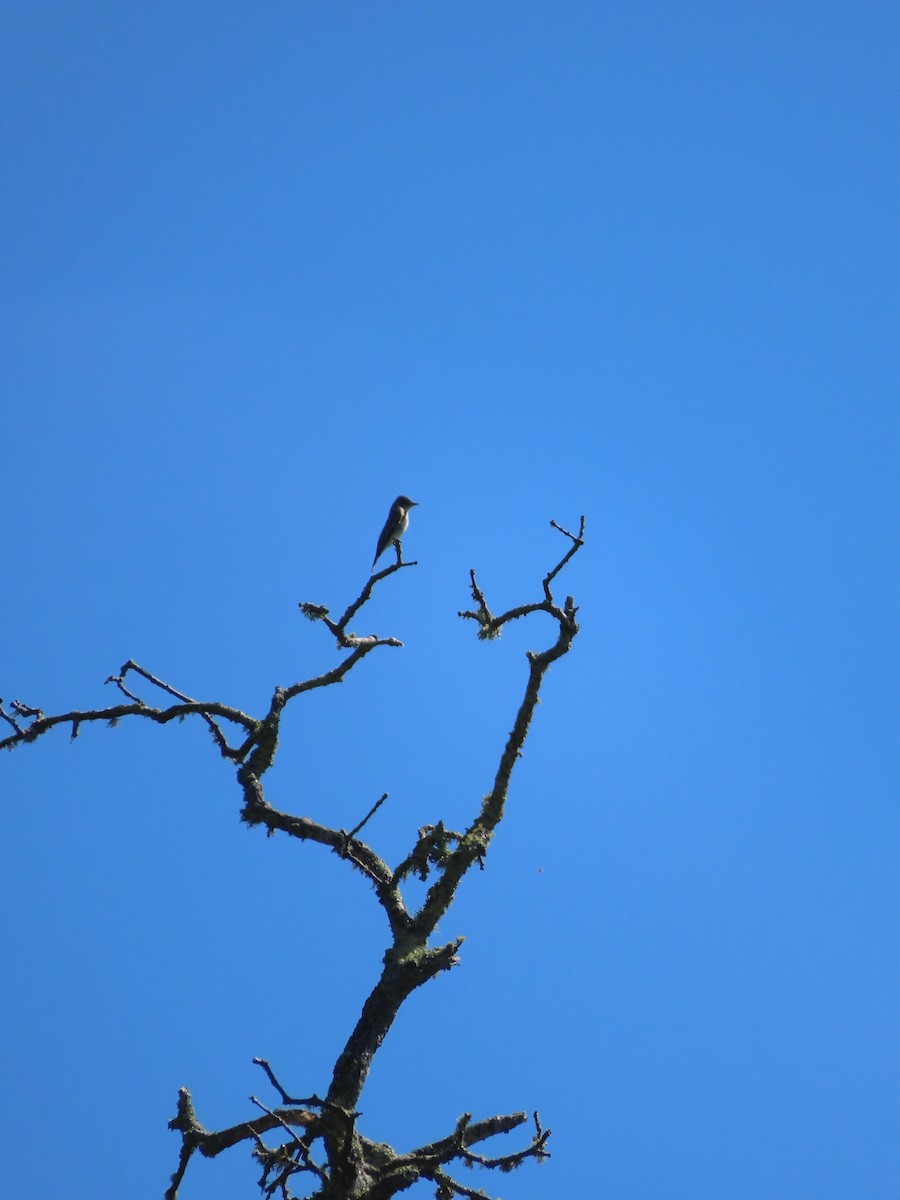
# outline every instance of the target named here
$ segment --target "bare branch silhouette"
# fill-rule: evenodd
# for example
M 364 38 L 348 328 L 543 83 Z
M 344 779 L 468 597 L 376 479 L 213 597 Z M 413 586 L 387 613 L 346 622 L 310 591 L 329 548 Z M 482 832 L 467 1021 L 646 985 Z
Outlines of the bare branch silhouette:
M 449 831 L 441 822 L 421 827 L 408 854 L 393 869 L 360 835 L 388 798 L 384 793 L 349 832 L 269 805 L 263 783 L 277 756 L 281 718 L 288 704 L 299 695 L 341 682 L 368 654 L 380 646 L 402 647 L 398 638 L 348 633 L 347 624 L 363 609 L 378 584 L 408 566 L 396 542 L 397 561 L 372 575 L 336 622 L 324 605 L 305 602 L 299 606 L 307 619 L 323 623 L 344 653 L 336 667 L 303 680 L 274 688 L 267 711 L 257 718 L 222 702 L 196 700 L 130 659 L 109 679 L 127 703 L 46 715 L 39 709 L 14 700 L 0 715 L 11 731 L 0 743 L 6 750 L 36 741 L 59 725 L 71 725 L 74 738 L 82 725 L 136 718 L 162 724 L 197 716 L 206 724 L 221 755 L 236 764 L 236 777 L 243 801 L 239 818 L 248 825 L 326 847 L 365 877 L 386 916 L 389 936 L 381 971 L 336 1062 L 325 1095 L 289 1096 L 266 1059 L 255 1058 L 281 1102 L 271 1107 L 253 1095 L 250 1102 L 262 1113 L 219 1131 L 209 1131 L 198 1122 L 190 1092 L 182 1087 L 170 1128 L 182 1135 L 179 1161 L 165 1197 L 175 1200 L 194 1151 L 211 1158 L 245 1141 L 262 1168 L 262 1192 L 291 1200 L 290 1184 L 299 1180 L 315 1190 L 304 1193 L 313 1200 L 387 1200 L 422 1179 L 433 1182 L 438 1198 L 486 1196 L 448 1174 L 448 1165 L 507 1172 L 529 1159 L 545 1160 L 549 1135 L 534 1113 L 535 1131 L 528 1146 L 498 1157 L 474 1152 L 472 1147 L 520 1128 L 528 1120 L 524 1111 L 474 1121 L 466 1112 L 449 1135 L 404 1154 L 364 1136 L 358 1128 L 358 1105 L 373 1059 L 407 998 L 421 986 L 458 964 L 461 937 L 439 945 L 430 940 L 471 867 L 484 868 L 487 851 L 505 811 L 512 775 L 527 738 L 547 669 L 569 651 L 578 632 L 574 599 L 569 595 L 561 606 L 554 599 L 550 586 L 584 543 L 584 517 L 575 535 L 554 521 L 550 524 L 572 544 L 541 582 L 543 598 L 494 615 L 472 569 L 469 580 L 474 607 L 458 615 L 477 624 L 480 639 L 497 639 L 507 623 L 542 611 L 556 622 L 555 636 L 542 651 L 527 650 L 528 673 L 512 727 L 501 752 L 491 787 L 474 808 L 466 829 Z M 411 876 L 430 883 L 419 907 L 410 907 L 401 888 Z M 156 707 L 139 694 L 148 687 L 177 703 Z

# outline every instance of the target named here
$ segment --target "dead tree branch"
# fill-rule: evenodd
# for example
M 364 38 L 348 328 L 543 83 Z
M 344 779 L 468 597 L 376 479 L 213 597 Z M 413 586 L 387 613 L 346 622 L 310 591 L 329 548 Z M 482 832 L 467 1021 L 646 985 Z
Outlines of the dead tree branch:
M 584 543 L 584 517 L 575 535 L 553 521 L 551 525 L 572 544 L 542 580 L 542 599 L 493 615 L 473 569 L 469 582 L 475 607 L 458 615 L 476 622 L 480 639 L 496 639 L 506 623 L 543 611 L 556 622 L 556 637 L 544 650 L 527 652 L 528 671 L 522 697 L 490 786 L 463 832 L 447 830 L 441 822 L 421 828 L 409 853 L 393 870 L 359 835 L 388 797 L 384 794 L 349 832 L 271 807 L 262 784 L 276 758 L 283 714 L 291 701 L 302 694 L 339 683 L 377 646 L 401 647 L 398 639 L 348 633 L 347 624 L 366 605 L 378 583 L 413 563 L 403 563 L 399 544 L 395 563 L 372 575 L 336 622 L 325 606 L 301 603 L 304 616 L 324 624 L 345 654 L 335 668 L 273 691 L 267 712 L 258 719 L 218 701 L 197 701 L 131 660 L 105 682 L 114 684 L 129 702 L 100 709 L 75 710 L 46 717 L 41 710 L 13 701 L 8 712 L 0 701 L 0 716 L 12 730 L 0 743 L 7 750 L 37 739 L 58 725 L 71 724 L 73 738 L 82 724 L 136 717 L 162 724 L 197 715 L 206 723 L 222 756 L 234 762 L 243 800 L 240 817 L 248 825 L 326 846 L 366 878 L 387 917 L 390 935 L 380 974 L 337 1061 L 325 1096 L 289 1097 L 265 1059 L 255 1059 L 283 1103 L 271 1108 L 253 1096 L 251 1101 L 263 1114 L 216 1132 L 205 1129 L 197 1119 L 189 1091 L 181 1089 L 171 1128 L 182 1136 L 181 1151 L 165 1200 L 174 1200 L 195 1150 L 210 1158 L 246 1140 L 263 1169 L 260 1185 L 265 1193 L 290 1200 L 289 1183 L 295 1175 L 313 1179 L 315 1200 L 386 1200 L 424 1178 L 433 1182 L 439 1198 L 485 1196 L 453 1178 L 445 1169 L 453 1163 L 490 1170 L 509 1171 L 528 1159 L 544 1160 L 548 1137 L 535 1114 L 535 1134 L 526 1148 L 496 1158 L 474 1153 L 473 1146 L 525 1124 L 524 1112 L 474 1121 L 465 1113 L 450 1135 L 404 1154 L 364 1137 L 357 1129 L 359 1100 L 373 1060 L 405 1000 L 419 987 L 457 964 L 462 937 L 434 946 L 431 939 L 466 873 L 477 863 L 483 869 L 488 848 L 504 813 L 512 775 L 530 728 L 545 675 L 551 665 L 568 652 L 578 632 L 575 601 L 570 595 L 561 606 L 554 599 L 550 586 Z M 410 910 L 400 888 L 410 875 L 432 882 L 418 908 Z M 129 686 L 132 675 L 178 703 L 155 708 Z M 312 1159 L 312 1144 L 321 1142 L 322 1162 Z M 282 1144 L 267 1146 L 262 1137 L 275 1134 Z M 241 739 L 231 745 L 224 727 Z

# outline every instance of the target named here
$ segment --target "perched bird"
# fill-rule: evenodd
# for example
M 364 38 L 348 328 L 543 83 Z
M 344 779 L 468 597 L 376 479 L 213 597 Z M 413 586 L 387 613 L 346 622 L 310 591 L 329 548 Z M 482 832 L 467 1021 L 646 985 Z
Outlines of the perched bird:
M 379 537 L 375 557 L 372 565 L 373 569 L 379 557 L 392 543 L 399 543 L 408 528 L 409 520 L 409 510 L 418 504 L 402 494 L 397 498 L 392 506 L 385 524 Z

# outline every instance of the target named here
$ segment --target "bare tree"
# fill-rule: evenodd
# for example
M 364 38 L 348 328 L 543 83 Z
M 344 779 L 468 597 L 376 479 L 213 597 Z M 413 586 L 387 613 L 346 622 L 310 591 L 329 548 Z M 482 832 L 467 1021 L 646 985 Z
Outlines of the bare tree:
M 506 623 L 541 612 L 556 621 L 557 637 L 544 651 L 527 651 L 528 674 L 518 711 L 500 757 L 493 784 L 465 830 L 457 833 L 440 823 L 421 827 L 408 855 L 392 869 L 359 834 L 387 797 L 383 795 L 359 823 L 349 831 L 275 809 L 267 802 L 262 781 L 276 759 L 280 722 L 286 706 L 299 694 L 338 683 L 377 646 L 401 647 L 397 638 L 356 637 L 347 627 L 383 579 L 417 563 L 404 561 L 396 543 L 396 562 L 371 576 L 360 594 L 335 622 L 326 607 L 303 602 L 302 614 L 328 628 L 344 655 L 336 667 L 324 674 L 274 690 L 268 711 L 259 719 L 218 701 L 196 701 L 130 660 L 109 679 L 126 701 L 103 709 L 72 711 L 50 716 L 17 700 L 0 707 L 0 716 L 13 731 L 0 742 L 1 749 L 32 742 L 58 726 L 70 726 L 73 739 L 83 724 L 136 717 L 162 724 L 194 715 L 206 723 L 221 755 L 235 764 L 243 801 L 240 816 L 244 823 L 326 846 L 368 879 L 390 927 L 382 970 L 339 1057 L 325 1095 L 293 1096 L 283 1087 L 268 1061 L 255 1059 L 279 1099 L 270 1106 L 251 1096 L 257 1114 L 230 1128 L 210 1132 L 199 1123 L 189 1090 L 180 1089 L 176 1114 L 169 1124 L 182 1138 L 179 1162 L 164 1197 L 174 1200 L 195 1151 L 209 1158 L 246 1141 L 262 1169 L 260 1186 L 265 1195 L 291 1200 L 298 1186 L 307 1200 L 387 1200 L 421 1180 L 433 1182 L 438 1200 L 484 1196 L 449 1173 L 456 1164 L 508 1171 L 529 1159 L 546 1159 L 549 1134 L 534 1112 L 532 1133 L 526 1146 L 500 1157 L 479 1153 L 472 1148 L 528 1123 L 524 1111 L 476 1120 L 465 1112 L 447 1136 L 402 1154 L 358 1131 L 358 1103 L 375 1055 L 406 999 L 419 987 L 456 964 L 461 938 L 436 946 L 431 939 L 465 875 L 476 863 L 483 867 L 488 847 L 503 816 L 513 770 L 526 740 L 546 670 L 569 650 L 578 631 L 573 597 L 558 605 L 550 586 L 584 541 L 584 517 L 576 534 L 550 522 L 569 543 L 566 553 L 542 580 L 542 598 L 493 615 L 472 571 L 469 578 L 474 607 L 458 615 L 477 624 L 479 639 L 497 639 Z M 412 876 L 431 883 L 419 908 L 409 909 L 403 894 L 403 881 Z M 147 703 L 134 689 L 149 686 L 175 701 L 162 708 Z

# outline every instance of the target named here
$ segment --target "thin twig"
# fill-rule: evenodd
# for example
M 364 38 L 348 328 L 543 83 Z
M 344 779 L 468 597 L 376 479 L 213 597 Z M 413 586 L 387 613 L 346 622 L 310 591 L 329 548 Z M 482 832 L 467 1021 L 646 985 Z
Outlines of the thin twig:
M 128 660 L 121 668 L 120 677 L 123 681 L 129 671 L 132 671 L 145 679 L 153 685 L 185 703 L 197 703 L 193 699 L 155 676 L 132 660 Z
M 585 518 L 582 514 L 580 518 L 580 526 L 578 535 L 574 535 L 552 519 L 550 525 L 570 539 L 573 543 L 569 550 L 559 563 L 544 579 L 543 586 L 547 600 L 551 601 L 549 584 L 584 543 Z
M 402 562 L 398 551 L 398 561 L 377 572 L 373 572 L 364 586 L 360 594 L 347 608 L 338 621 L 331 620 L 328 607 L 302 601 L 299 606 L 304 615 L 311 620 L 321 620 L 333 635 L 341 647 L 346 648 L 359 644 L 362 639 L 346 633 L 347 624 L 352 618 L 370 599 L 375 584 L 402 569 L 419 565 L 416 561 Z M 380 645 L 401 645 L 394 639 L 377 639 L 374 634 L 368 640 L 373 640 Z
M 253 1057 L 252 1063 L 261 1067 L 264 1071 L 273 1087 L 280 1094 L 284 1107 L 304 1106 L 302 1107 L 327 1109 L 345 1117 L 355 1118 L 358 1114 L 354 1113 L 348 1114 L 343 1110 L 314 1094 L 309 1097 L 291 1097 L 277 1079 L 269 1062 L 265 1059 L 258 1057 Z
M 325 1183 L 328 1179 L 327 1173 L 311 1158 L 308 1145 L 300 1137 L 280 1115 L 277 1111 L 269 1109 L 255 1096 L 251 1096 L 249 1100 L 279 1122 L 295 1143 L 302 1160 L 302 1164 L 298 1164 L 297 1169 L 305 1169 L 317 1175 L 321 1182 Z
M 303 1143 L 298 1134 L 278 1112 L 269 1108 L 258 1099 L 254 1094 L 249 1097 L 250 1102 L 257 1106 L 275 1120 L 288 1134 L 295 1142 L 303 1147 Z
M 23 735 L 24 731 L 12 715 L 6 712 L 2 705 L 2 701 L 0 701 L 0 715 L 13 729 L 18 736 Z
M 193 699 L 154 675 L 132 660 L 128 660 L 123 666 L 118 677 L 111 677 L 105 682 L 114 682 L 125 694 L 139 703 L 144 703 L 124 687 L 124 678 L 130 670 L 136 673 L 161 690 L 186 703 L 197 703 Z M 206 722 L 223 757 L 234 759 L 237 752 L 230 747 L 220 726 L 208 713 L 204 712 L 200 714 Z
M 346 835 L 348 839 L 352 839 L 364 826 L 386 800 L 388 797 L 388 793 L 384 793 L 358 825 Z
M 122 675 L 116 676 L 111 675 L 103 682 L 106 684 L 112 683 L 116 685 L 121 692 L 129 699 L 138 704 L 144 706 L 144 701 L 138 696 L 125 687 Z

